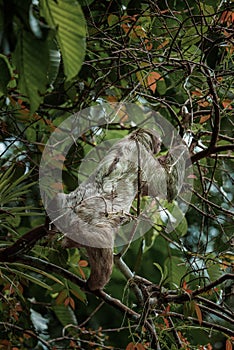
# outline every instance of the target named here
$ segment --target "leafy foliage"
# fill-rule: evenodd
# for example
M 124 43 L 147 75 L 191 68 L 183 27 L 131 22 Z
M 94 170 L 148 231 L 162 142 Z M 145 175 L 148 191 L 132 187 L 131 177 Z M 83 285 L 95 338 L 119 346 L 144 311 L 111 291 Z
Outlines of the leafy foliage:
M 117 261 L 111 280 L 104 292 L 97 293 L 98 299 L 82 290 L 89 272 L 84 251 L 75 249 L 66 250 L 61 247 L 59 235 L 51 231 L 35 240 L 30 250 L 24 250 L 11 261 L 0 261 L 0 334 L 0 347 L 19 349 L 91 348 L 162 349 L 231 349 L 233 341 L 233 206 L 234 189 L 233 78 L 233 2 L 212 0 L 160 1 L 88 1 L 48 0 L 32 1 L 0 0 L 0 148 L 1 155 L 0 196 L 0 254 L 18 242 L 39 225 L 45 226 L 46 215 L 41 201 L 38 184 L 38 169 L 45 144 L 56 127 L 72 114 L 88 106 L 122 101 L 135 102 L 137 116 L 140 112 L 140 105 L 153 109 L 169 121 L 189 145 L 194 166 L 194 182 L 193 195 L 186 217 L 170 235 L 165 234 L 163 217 L 155 216 L 153 228 L 142 238 L 132 243 L 125 252 L 124 258 Z M 119 123 L 110 129 L 101 128 L 98 133 L 88 132 L 72 146 L 65 161 L 63 174 L 64 186 L 69 193 L 77 185 L 77 170 L 86 154 L 101 140 L 120 139 L 129 133 L 128 110 L 120 118 Z M 180 209 L 174 201 L 167 206 L 168 213 Z M 59 184 L 50 183 L 51 190 Z M 134 279 L 130 272 L 137 274 Z

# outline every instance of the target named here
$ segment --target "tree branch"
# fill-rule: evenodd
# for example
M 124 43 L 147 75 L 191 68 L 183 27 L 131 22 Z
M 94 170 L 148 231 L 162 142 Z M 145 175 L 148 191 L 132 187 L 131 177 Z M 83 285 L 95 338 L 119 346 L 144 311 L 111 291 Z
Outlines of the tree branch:
M 215 324 L 217 323 L 213 323 L 206 321 L 202 321 L 201 325 L 200 322 L 197 318 L 193 317 L 190 316 L 186 317 L 182 314 L 181 314 L 174 312 L 169 312 L 164 316 L 169 316 L 174 318 L 178 318 L 185 321 L 187 320 L 199 325 L 200 327 L 202 324 L 203 328 L 205 327 L 211 330 L 215 330 L 223 333 L 228 336 L 234 336 L 234 331 L 228 328 L 221 325 Z M 160 310 L 155 310 L 158 312 L 160 312 Z
M 226 144 L 228 145 L 224 145 L 211 148 L 207 147 L 209 148 L 202 150 L 202 151 L 195 154 L 191 156 L 191 161 L 192 163 L 196 163 L 198 161 L 211 155 L 216 154 L 220 152 L 229 151 L 230 149 L 230 151 L 234 150 L 234 145 L 232 144 Z
M 207 314 L 211 314 L 215 315 L 219 318 L 224 320 L 230 323 L 230 324 L 234 324 L 233 316 L 231 317 L 229 317 L 216 310 L 215 308 L 211 308 L 202 304 L 198 303 L 200 304 L 196 304 L 200 307 L 200 309 L 205 311 Z
M 48 230 L 45 225 L 41 225 L 37 227 L 28 232 L 18 239 L 15 243 L 8 247 L 0 249 L 0 262 L 12 262 L 18 260 L 18 257 L 22 254 L 24 254 L 31 250 L 32 248 L 37 242 L 39 240 L 46 236 L 48 234 Z
M 185 301 L 188 301 L 193 299 L 197 296 L 207 292 L 208 291 L 209 291 L 220 284 L 227 280 L 234 280 L 234 274 L 230 273 L 226 273 L 228 274 L 225 274 L 218 279 L 203 287 L 194 291 L 190 294 L 186 293 L 181 295 L 167 295 L 163 298 L 164 302 L 170 302 L 181 303 Z
M 43 345 L 49 349 L 53 349 L 52 348 L 49 343 L 42 338 L 36 334 L 31 330 L 23 329 L 23 328 L 11 323 L 7 322 L 0 322 L 0 326 L 3 326 L 5 330 L 5 332 L 7 328 L 13 330 L 18 331 L 22 334 L 26 334 L 36 339 L 42 343 Z
M 207 77 L 207 81 L 209 88 L 211 94 L 213 99 L 214 113 L 214 118 L 213 129 L 211 137 L 211 140 L 208 149 L 213 150 L 215 147 L 218 137 L 220 129 L 220 111 L 218 102 L 218 98 L 216 90 L 214 84 L 214 79 L 215 78 L 211 77 L 208 67 L 204 67 L 204 71 L 205 71 Z
M 116 309 L 123 313 L 126 317 L 135 321 L 143 322 L 145 326 L 151 334 L 152 338 L 154 344 L 158 350 L 161 348 L 159 348 L 158 339 L 154 327 L 148 320 L 141 320 L 141 314 L 134 311 L 122 303 L 117 299 L 112 297 L 106 293 L 102 290 L 90 291 L 88 287 L 86 282 L 74 274 L 61 267 L 48 262 L 41 259 L 29 256 L 22 256 L 17 259 L 20 262 L 34 266 L 43 270 L 44 271 L 50 271 L 62 276 L 77 285 L 86 292 L 92 293 Z

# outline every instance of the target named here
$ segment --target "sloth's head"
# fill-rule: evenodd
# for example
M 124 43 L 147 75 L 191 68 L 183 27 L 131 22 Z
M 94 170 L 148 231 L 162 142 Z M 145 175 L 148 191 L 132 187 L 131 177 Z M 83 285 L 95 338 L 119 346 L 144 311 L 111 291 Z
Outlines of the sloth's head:
M 155 130 L 145 129 L 140 128 L 135 131 L 131 133 L 130 138 L 131 139 L 135 140 L 137 143 L 137 141 L 143 145 L 147 150 L 148 151 L 154 153 L 152 154 L 157 154 L 160 152 L 161 148 L 161 138 L 158 133 Z

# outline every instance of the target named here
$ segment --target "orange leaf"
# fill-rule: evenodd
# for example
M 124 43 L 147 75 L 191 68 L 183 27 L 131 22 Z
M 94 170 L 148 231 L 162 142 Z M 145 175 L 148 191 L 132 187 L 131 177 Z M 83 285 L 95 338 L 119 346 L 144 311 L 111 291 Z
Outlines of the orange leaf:
M 147 39 L 144 40 L 144 45 L 147 51 L 148 51 L 152 50 L 153 46 L 153 44 Z
M 78 263 L 79 266 L 82 267 L 87 267 L 88 266 L 88 262 L 85 260 L 80 260 Z
M 201 116 L 199 123 L 202 124 L 208 120 L 209 118 L 210 120 L 211 115 L 203 115 L 205 116 Z
M 147 84 L 149 88 L 150 88 L 153 93 L 155 93 L 157 85 L 157 81 L 159 80 L 163 80 L 164 79 L 160 77 L 162 76 L 157 72 L 153 72 L 149 73 L 149 74 L 147 78 Z
M 222 14 L 220 18 L 220 23 L 226 23 L 228 27 L 231 26 L 234 21 L 234 12 L 232 11 L 225 10 Z
M 197 102 L 199 106 L 204 107 L 208 107 L 210 104 L 210 102 L 204 99 L 202 99 Z
M 195 303 L 194 305 L 196 314 L 200 325 L 201 325 L 203 320 L 202 317 L 202 313 L 200 307 L 199 308 L 198 304 Z
M 79 272 L 82 278 L 85 279 L 86 279 L 85 273 L 84 272 L 80 266 L 78 266 L 79 270 Z
M 75 302 L 73 298 L 71 297 L 69 297 L 69 303 L 72 309 L 75 310 Z
M 184 281 L 183 280 L 182 289 L 185 289 L 183 290 L 189 294 L 192 294 L 192 290 L 188 288 L 187 283 L 188 282 Z
M 121 26 L 125 33 L 128 34 L 129 31 L 131 27 L 129 27 L 131 26 L 125 23 L 124 22 Z
M 203 96 L 202 92 L 198 89 L 197 89 L 193 91 L 192 90 L 192 95 L 201 97 L 202 96 Z
M 169 42 L 169 40 L 167 39 L 157 47 L 158 50 L 164 48 Z
M 126 350 L 144 350 L 146 349 L 144 345 L 139 343 L 135 344 L 132 342 L 128 344 L 126 348 Z
M 163 319 L 166 326 L 166 328 L 170 328 L 170 325 L 168 319 L 164 317 Z
M 69 305 L 70 301 L 70 297 L 68 296 L 64 301 L 64 305 L 67 306 Z
M 226 341 L 226 345 L 225 350 L 232 350 L 233 349 L 232 344 L 232 343 L 228 338 Z
M 226 108 L 232 109 L 232 105 L 231 107 L 232 100 L 223 100 L 222 103 L 223 107 Z
M 165 314 L 169 313 L 170 309 L 170 305 L 169 303 L 166 307 L 164 313 L 165 311 Z
M 133 31 L 132 35 L 129 36 L 133 39 L 136 38 L 146 38 L 147 36 L 146 32 L 145 31 L 142 26 L 136 25 L 138 26 L 133 26 Z
M 124 31 L 131 39 L 142 38 L 146 38 L 147 36 L 146 32 L 145 31 L 142 26 L 129 24 L 125 23 L 124 22 L 121 26 Z
M 144 345 L 139 343 L 135 345 L 137 350 L 145 350 L 146 349 Z
M 118 101 L 116 97 L 117 96 L 110 95 L 109 94 L 106 98 L 108 102 L 117 102 Z

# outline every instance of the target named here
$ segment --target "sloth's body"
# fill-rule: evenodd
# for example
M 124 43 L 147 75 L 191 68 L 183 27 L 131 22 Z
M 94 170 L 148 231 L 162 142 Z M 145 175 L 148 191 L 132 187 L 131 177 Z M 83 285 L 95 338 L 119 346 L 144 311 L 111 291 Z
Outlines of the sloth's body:
M 120 225 L 127 221 L 132 203 L 137 194 L 146 185 L 154 197 L 167 194 L 167 175 L 165 170 L 154 157 L 160 150 L 161 141 L 158 135 L 154 131 L 139 129 L 130 134 L 126 137 L 115 144 L 109 151 L 99 164 L 93 173 L 75 190 L 69 194 L 59 194 L 56 199 L 56 208 L 53 222 L 65 233 L 65 237 L 63 245 L 66 247 L 85 247 L 87 252 L 91 268 L 91 273 L 87 283 L 90 290 L 102 289 L 109 280 L 112 271 L 113 259 L 113 249 L 115 236 Z

